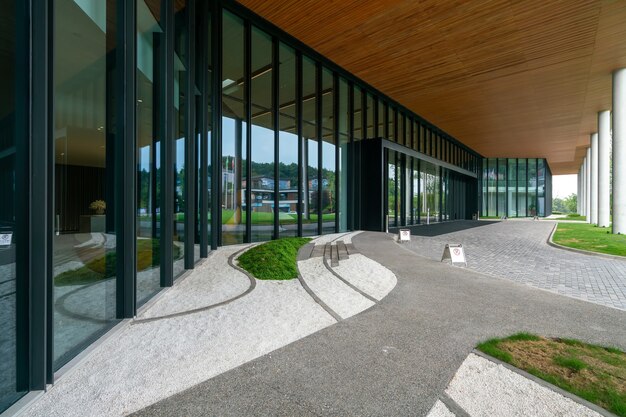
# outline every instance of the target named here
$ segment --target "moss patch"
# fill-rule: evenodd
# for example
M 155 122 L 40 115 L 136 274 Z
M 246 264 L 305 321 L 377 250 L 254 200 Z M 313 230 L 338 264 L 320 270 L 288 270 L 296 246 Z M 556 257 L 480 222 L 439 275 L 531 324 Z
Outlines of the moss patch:
M 238 259 L 239 266 L 249 272 L 258 279 L 267 280 L 287 280 L 296 278 L 298 274 L 297 265 L 297 255 L 300 248 L 311 240 L 307 238 L 284 238 L 278 240 L 270 241 L 254 247 L 243 253 Z
M 570 339 L 551 339 L 523 333 L 502 339 L 492 339 L 477 346 L 478 350 L 526 371 L 548 382 L 600 406 L 620 416 L 626 417 L 626 354 L 617 349 L 593 345 Z

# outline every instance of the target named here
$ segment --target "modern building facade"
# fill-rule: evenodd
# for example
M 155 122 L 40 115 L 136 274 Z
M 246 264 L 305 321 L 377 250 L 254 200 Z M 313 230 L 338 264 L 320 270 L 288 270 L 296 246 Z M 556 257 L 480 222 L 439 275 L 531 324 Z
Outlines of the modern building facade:
M 482 196 L 481 217 L 543 217 L 551 215 L 552 207 L 552 175 L 546 160 L 534 158 L 487 158 L 483 160 L 481 196 Z
M 84 349 L 125 318 L 133 318 L 146 302 L 219 246 L 297 236 L 309 236 L 359 229 L 382 231 L 390 227 L 472 218 L 476 215 L 534 216 L 549 214 L 550 170 L 544 159 L 487 160 L 458 140 L 233 1 L 183 0 L 0 0 L 0 12 L 0 284 L 0 413 L 31 391 L 43 390 Z

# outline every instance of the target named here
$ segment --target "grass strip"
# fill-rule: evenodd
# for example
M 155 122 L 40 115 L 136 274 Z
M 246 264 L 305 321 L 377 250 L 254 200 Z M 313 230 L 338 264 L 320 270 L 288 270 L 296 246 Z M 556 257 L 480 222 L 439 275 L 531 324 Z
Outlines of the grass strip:
M 626 235 L 618 235 L 612 234 L 610 228 L 600 228 L 594 225 L 585 223 L 581 224 L 575 223 L 559 223 L 556 231 L 553 237 L 553 242 L 563 246 L 606 254 L 622 256 L 626 256 Z
M 265 280 L 287 280 L 296 278 L 298 274 L 297 263 L 297 255 L 300 248 L 312 239 L 306 238 L 283 238 L 276 240 L 267 242 L 252 248 L 243 253 L 238 259 L 239 266 L 247 271 L 258 279 Z
M 510 337 L 492 339 L 478 345 L 477 349 L 489 355 L 512 365 L 601 407 L 619 416 L 626 417 L 626 353 L 614 348 L 594 345 L 570 339 L 546 338 L 526 333 L 519 333 Z

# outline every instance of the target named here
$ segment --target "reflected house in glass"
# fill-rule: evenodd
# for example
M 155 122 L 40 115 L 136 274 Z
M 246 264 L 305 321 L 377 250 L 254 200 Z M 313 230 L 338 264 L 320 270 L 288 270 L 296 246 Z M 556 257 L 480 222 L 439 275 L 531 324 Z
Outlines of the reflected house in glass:
M 473 218 L 478 213 L 485 216 L 550 215 L 551 175 L 545 159 L 486 159 L 451 135 L 233 1 L 175 0 L 56 0 L 35 8 L 33 0 L 2 0 L 0 10 L 0 184 L 0 236 L 11 233 L 11 242 L 0 246 L 0 413 L 31 391 L 43 390 L 73 359 L 123 319 L 133 319 L 148 301 L 219 247 L 295 236 L 313 236 L 360 229 L 379 231 L 395 227 Z

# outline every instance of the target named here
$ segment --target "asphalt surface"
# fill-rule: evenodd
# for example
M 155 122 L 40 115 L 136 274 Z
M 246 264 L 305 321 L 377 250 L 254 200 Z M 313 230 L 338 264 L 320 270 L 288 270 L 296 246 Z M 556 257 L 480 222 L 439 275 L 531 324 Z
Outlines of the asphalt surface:
M 526 331 L 548 336 L 568 337 L 626 349 L 626 312 L 566 297 L 510 281 L 447 265 L 418 256 L 393 241 L 390 235 L 379 233 L 362 233 L 353 240 L 358 251 L 391 269 L 399 279 L 396 288 L 377 305 L 361 313 L 153 405 L 135 414 L 139 416 L 288 416 L 329 416 L 344 415 L 425 416 L 434 404 L 466 357 L 477 343 L 488 338 Z

